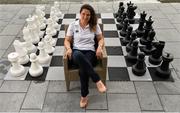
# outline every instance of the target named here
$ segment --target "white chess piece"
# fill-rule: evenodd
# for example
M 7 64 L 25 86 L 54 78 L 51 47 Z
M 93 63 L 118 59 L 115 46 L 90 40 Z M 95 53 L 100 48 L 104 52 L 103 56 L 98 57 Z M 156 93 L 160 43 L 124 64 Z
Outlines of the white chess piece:
M 13 43 L 15 50 L 19 55 L 19 60 L 17 61 L 21 64 L 25 64 L 29 62 L 29 56 L 28 56 L 26 48 L 23 46 L 25 46 L 24 43 L 19 41 L 20 40 L 15 40 Z
M 42 38 L 44 34 L 44 31 L 39 30 L 42 28 L 40 28 L 41 24 L 41 23 L 37 15 L 33 15 L 32 19 L 33 17 L 34 19 L 34 23 L 35 23 L 37 27 L 37 31 L 40 38 Z
M 53 53 L 55 49 L 52 45 L 50 38 L 51 37 L 46 37 L 44 38 L 45 46 L 45 50 L 48 54 Z
M 8 55 L 8 60 L 11 62 L 12 66 L 10 69 L 10 73 L 14 76 L 16 77 L 21 76 L 25 74 L 25 68 L 21 65 L 19 64 L 18 59 L 19 56 L 17 52 L 13 52 L 9 54 Z
M 44 17 L 45 19 L 44 15 L 44 11 L 43 13 L 40 9 L 36 9 L 36 14 L 38 17 L 38 19 L 40 23 L 40 28 L 41 30 L 46 28 L 46 25 L 44 19 L 45 21 Z
M 50 33 L 53 37 L 54 36 L 57 34 L 57 30 L 56 30 L 53 25 L 53 21 L 50 17 L 47 21 L 48 23 L 48 25 L 46 29 L 46 32 Z
M 54 46 L 56 45 L 56 42 L 54 38 L 52 38 L 51 34 L 47 33 L 47 35 L 43 38 L 46 39 L 44 38 L 49 38 L 50 42 L 51 45 Z
M 54 28 L 58 31 L 60 30 L 60 25 L 55 21 L 52 22 Z
M 40 10 L 41 19 L 43 23 L 46 23 L 45 12 L 45 6 L 43 5 L 38 5 L 37 4 L 36 9 Z
M 36 24 L 35 26 L 35 18 L 30 16 L 28 16 L 30 17 L 26 19 L 28 25 L 27 26 L 28 30 L 29 29 L 31 37 L 32 37 L 32 42 L 33 44 L 37 44 L 38 43 L 40 39 L 38 29 Z
M 62 13 L 59 8 L 60 4 L 60 3 L 56 1 L 54 2 L 55 12 L 56 14 L 59 19 L 62 17 Z
M 44 64 L 48 63 L 49 59 L 50 61 L 50 55 L 49 57 L 48 53 L 45 52 L 45 47 L 43 42 L 39 42 L 38 45 L 38 49 L 40 50 L 40 54 L 38 56 L 38 60 L 40 64 Z
M 41 65 L 39 64 L 38 59 L 35 53 L 31 53 L 30 56 L 31 65 L 29 69 L 29 72 L 32 77 L 36 77 L 40 76 L 43 72 L 43 69 Z
M 27 45 L 25 45 L 28 52 L 28 54 L 33 53 L 35 53 L 37 49 L 35 46 L 35 45 L 32 44 L 32 39 L 31 38 L 33 37 L 31 37 L 29 29 L 26 27 L 24 27 L 23 32 L 23 39 L 25 40 L 26 44 Z
M 55 21 L 58 22 L 59 20 L 59 19 L 56 14 L 55 9 L 55 7 L 51 7 L 50 18 L 51 18 Z

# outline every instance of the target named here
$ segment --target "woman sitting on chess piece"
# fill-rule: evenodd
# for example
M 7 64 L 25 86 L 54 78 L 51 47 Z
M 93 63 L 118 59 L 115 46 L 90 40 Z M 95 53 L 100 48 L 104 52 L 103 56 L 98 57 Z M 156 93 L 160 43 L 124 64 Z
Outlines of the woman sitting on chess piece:
M 106 92 L 106 88 L 102 81 L 101 80 L 98 74 L 94 71 L 93 66 L 96 60 L 102 58 L 102 48 L 104 45 L 104 38 L 101 31 L 100 27 L 97 23 L 97 19 L 94 8 L 93 7 L 87 4 L 83 4 L 80 10 L 80 19 L 71 23 L 68 28 L 64 43 L 64 45 L 67 51 L 66 52 L 67 57 L 74 63 L 79 66 L 79 72 L 81 87 L 81 92 L 80 107 L 84 108 L 85 107 L 86 107 L 88 103 L 88 99 L 87 96 L 89 92 L 88 88 L 88 84 L 89 78 L 90 77 L 94 83 L 96 83 L 97 88 L 99 92 L 103 93 Z M 95 42 L 94 39 L 96 35 L 96 37 L 98 42 L 98 46 L 96 50 L 95 49 L 94 44 L 95 46 Z M 73 36 L 73 46 L 71 49 L 71 44 L 72 38 Z

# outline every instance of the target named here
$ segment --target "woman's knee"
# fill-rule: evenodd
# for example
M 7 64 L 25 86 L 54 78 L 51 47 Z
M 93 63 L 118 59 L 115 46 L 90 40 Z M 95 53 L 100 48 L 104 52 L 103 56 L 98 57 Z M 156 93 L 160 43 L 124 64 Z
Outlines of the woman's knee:
M 83 53 L 77 50 L 74 51 L 72 56 L 74 60 L 81 59 L 82 59 L 84 55 L 83 54 Z

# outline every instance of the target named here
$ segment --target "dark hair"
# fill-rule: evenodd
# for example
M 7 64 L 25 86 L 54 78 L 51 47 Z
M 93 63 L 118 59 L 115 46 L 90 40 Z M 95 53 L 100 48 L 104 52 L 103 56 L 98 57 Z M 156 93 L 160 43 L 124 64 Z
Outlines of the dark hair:
M 80 13 L 81 13 L 83 9 L 85 9 L 89 10 L 91 15 L 90 16 L 89 24 L 90 28 L 90 31 L 94 31 L 95 33 L 96 29 L 97 21 L 97 17 L 95 11 L 92 6 L 88 4 L 85 4 L 81 6 Z

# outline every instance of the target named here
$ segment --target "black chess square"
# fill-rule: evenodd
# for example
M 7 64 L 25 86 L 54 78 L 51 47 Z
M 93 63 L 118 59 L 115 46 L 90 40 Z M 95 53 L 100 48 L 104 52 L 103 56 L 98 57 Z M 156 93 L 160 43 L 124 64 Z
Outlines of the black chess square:
M 68 19 L 66 18 L 71 19 L 72 19 L 76 18 L 76 14 L 64 14 L 64 19 Z
M 64 46 L 64 38 L 58 38 L 56 44 L 56 46 Z
M 115 24 L 115 20 L 113 19 L 102 19 L 102 23 L 105 24 Z
M 63 66 L 62 57 L 63 56 L 52 56 L 52 60 L 51 61 L 50 66 Z
M 107 48 L 106 46 L 107 54 L 108 55 L 123 55 L 122 47 L 120 46 L 108 46 Z
M 149 72 L 151 77 L 153 81 L 169 81 L 174 82 L 174 80 L 172 76 L 171 74 L 169 78 L 162 78 L 157 75 L 156 70 L 157 67 L 148 67 Z
M 36 77 L 32 77 L 29 72 L 27 74 L 25 80 L 30 80 L 41 81 L 45 81 L 46 76 L 48 71 L 48 67 L 43 67 L 43 72 L 40 76 Z
M 126 67 L 108 67 L 108 73 L 110 82 L 111 81 L 129 81 L 130 79 L 128 73 L 128 71 Z
M 65 29 L 65 25 L 63 23 L 60 28 L 61 31 L 64 31 Z
M 119 37 L 118 34 L 118 32 L 116 31 L 104 31 L 104 35 L 105 39 L 107 37 Z

